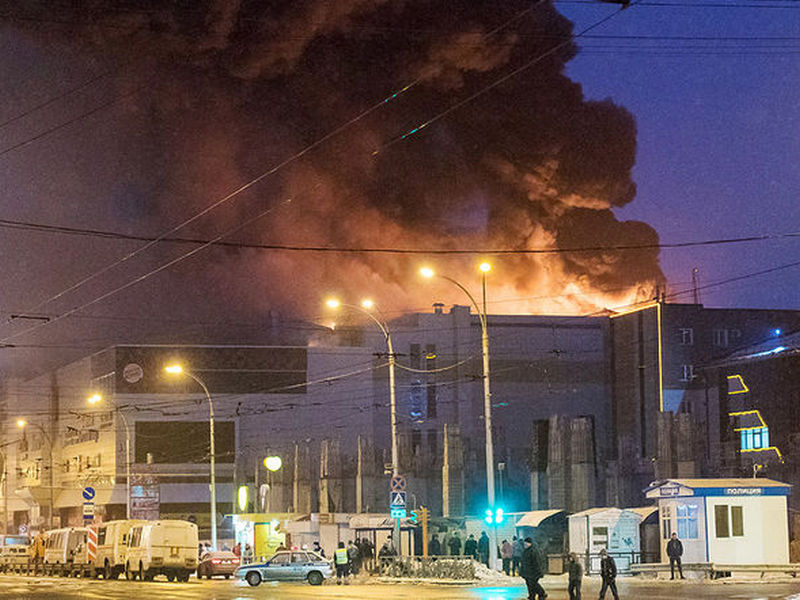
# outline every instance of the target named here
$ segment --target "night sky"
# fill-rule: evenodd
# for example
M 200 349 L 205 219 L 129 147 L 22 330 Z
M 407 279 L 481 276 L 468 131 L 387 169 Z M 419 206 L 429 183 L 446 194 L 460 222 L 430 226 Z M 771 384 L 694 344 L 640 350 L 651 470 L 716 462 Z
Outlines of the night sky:
M 464 300 L 449 287 L 425 287 L 414 274 L 421 264 L 431 264 L 476 289 L 475 255 L 437 256 L 266 251 L 252 248 L 208 248 L 182 260 L 196 245 L 162 243 L 119 263 L 145 242 L 97 235 L 110 232 L 146 238 L 160 236 L 261 174 L 263 180 L 170 236 L 209 240 L 222 234 L 227 242 L 356 248 L 441 249 L 555 249 L 593 247 L 593 251 L 496 257 L 490 281 L 490 311 L 586 314 L 647 299 L 659 289 L 672 293 L 690 289 L 692 267 L 699 267 L 701 286 L 800 261 L 798 238 L 660 251 L 652 245 L 794 232 L 798 221 L 798 117 L 800 5 L 790 2 L 748 2 L 755 7 L 702 7 L 692 0 L 671 7 L 645 2 L 622 11 L 613 5 L 581 2 L 533 5 L 526 2 L 308 2 L 198 3 L 190 10 L 162 2 L 109 2 L 87 14 L 62 3 L 35 2 L 8 9 L 0 20 L 0 176 L 0 219 L 80 229 L 81 236 L 7 225 L 0 230 L 0 264 L 7 280 L 0 293 L 0 341 L 84 352 L 116 342 L 196 340 L 214 324 L 237 322 L 243 329 L 263 321 L 269 310 L 319 322 L 322 298 L 333 292 L 352 302 L 369 293 L 390 315 Z M 707 306 L 800 308 L 796 267 L 700 290 Z M 5 322 L 14 313 L 59 316 L 78 308 L 73 316 L 24 334 L 36 321 Z M 27 370 L 38 349 L 17 348 L 2 364 Z M 303 149 L 347 122 L 342 132 L 306 154 Z M 617 12 L 584 39 L 568 38 Z M 615 250 L 618 245 L 648 246 L 638 250 Z
M 638 187 L 637 200 L 616 213 L 622 218 L 640 219 L 653 225 L 663 241 L 673 242 L 793 232 L 800 221 L 800 202 L 796 194 L 800 184 L 800 113 L 798 109 L 800 81 L 800 4 L 789 2 L 724 3 L 726 7 L 704 8 L 698 1 L 676 6 L 635 6 L 603 28 L 598 35 L 696 38 L 692 39 L 588 39 L 580 42 L 585 51 L 569 64 L 568 73 L 583 85 L 586 95 L 596 98 L 612 97 L 637 116 L 638 150 L 634 178 Z M 800 261 L 800 244 L 795 240 L 663 251 L 660 261 L 673 289 L 690 289 L 692 268 L 699 267 L 701 286 Z M 701 301 L 710 306 L 800 309 L 799 266 L 701 291 Z M 579 28 L 614 9 L 596 5 L 558 3 L 559 10 L 574 20 Z

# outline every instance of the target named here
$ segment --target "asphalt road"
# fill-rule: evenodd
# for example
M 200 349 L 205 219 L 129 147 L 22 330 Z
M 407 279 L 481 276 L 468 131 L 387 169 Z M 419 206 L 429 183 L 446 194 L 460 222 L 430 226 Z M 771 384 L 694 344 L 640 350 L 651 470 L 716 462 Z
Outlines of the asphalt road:
M 37 579 L 21 576 L 0 576 L 0 598 L 27 600 L 39 599 L 88 600 L 119 600 L 133 598 L 185 600 L 192 599 L 215 600 L 306 600 L 318 598 L 361 600 L 524 600 L 526 596 L 523 586 L 502 587 L 492 586 L 459 586 L 363 583 L 339 586 L 329 582 L 320 588 L 298 583 L 271 583 L 252 588 L 243 583 L 223 580 L 205 581 L 190 580 L 187 584 L 169 583 L 165 581 L 139 582 L 46 578 Z M 671 600 L 693 600 L 701 598 L 735 600 L 773 600 L 784 599 L 793 594 L 800 594 L 800 583 L 707 584 L 662 582 L 658 584 L 620 580 L 620 594 L 622 599 Z M 568 597 L 562 582 L 548 584 L 548 600 L 563 600 Z M 598 586 L 594 580 L 584 582 L 583 597 L 592 600 L 598 597 Z

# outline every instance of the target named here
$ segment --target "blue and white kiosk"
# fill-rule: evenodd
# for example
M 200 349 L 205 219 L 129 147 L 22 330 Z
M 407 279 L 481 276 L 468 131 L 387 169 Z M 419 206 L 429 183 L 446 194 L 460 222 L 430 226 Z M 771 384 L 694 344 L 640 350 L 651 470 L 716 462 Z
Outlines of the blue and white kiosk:
M 657 500 L 660 515 L 661 561 L 667 564 L 666 546 L 672 532 L 676 532 L 683 545 L 683 563 L 713 563 L 731 565 L 785 565 L 789 563 L 789 540 L 787 499 L 791 485 L 767 479 L 670 479 L 655 482 L 645 490 L 647 498 Z

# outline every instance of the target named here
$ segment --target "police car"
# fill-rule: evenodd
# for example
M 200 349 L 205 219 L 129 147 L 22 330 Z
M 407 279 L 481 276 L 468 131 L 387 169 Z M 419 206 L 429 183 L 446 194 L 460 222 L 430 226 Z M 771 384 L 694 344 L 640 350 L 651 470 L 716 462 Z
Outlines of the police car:
M 312 585 L 321 585 L 324 580 L 333 576 L 333 571 L 329 561 L 313 552 L 298 550 L 277 552 L 267 562 L 244 565 L 235 570 L 235 576 L 246 581 L 250 586 L 257 586 L 263 581 L 307 581 Z

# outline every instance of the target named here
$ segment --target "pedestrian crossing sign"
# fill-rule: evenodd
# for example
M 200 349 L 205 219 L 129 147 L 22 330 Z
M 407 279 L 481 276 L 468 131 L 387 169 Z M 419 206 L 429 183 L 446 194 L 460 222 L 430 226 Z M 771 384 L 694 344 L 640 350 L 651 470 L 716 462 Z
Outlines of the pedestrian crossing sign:
M 395 508 L 404 508 L 406 505 L 406 491 L 391 491 L 390 494 L 390 507 Z

